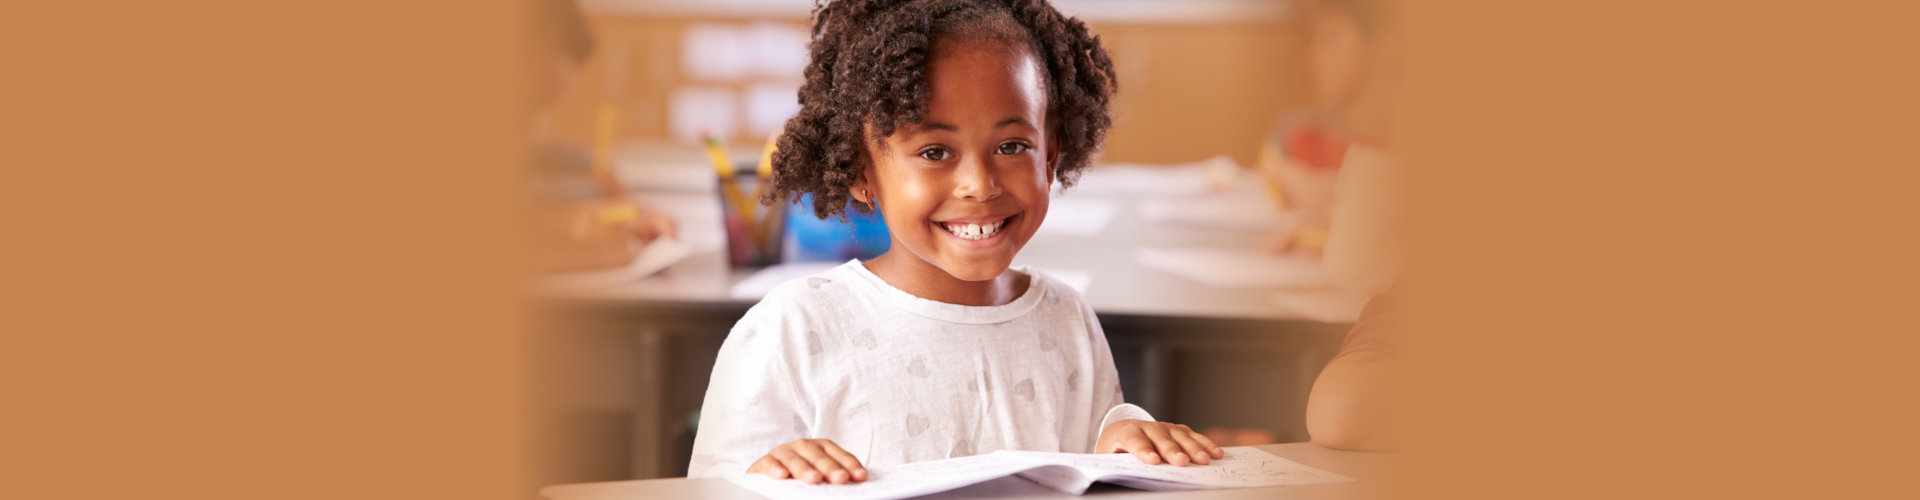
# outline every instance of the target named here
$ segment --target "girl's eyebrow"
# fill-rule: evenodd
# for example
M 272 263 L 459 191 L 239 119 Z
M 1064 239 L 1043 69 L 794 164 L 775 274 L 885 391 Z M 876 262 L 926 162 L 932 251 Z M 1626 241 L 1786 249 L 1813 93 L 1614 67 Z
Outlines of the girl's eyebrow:
M 957 131 L 957 127 L 953 125 L 939 122 L 924 122 L 918 126 L 916 132 L 943 131 L 953 132 Z
M 920 123 L 912 132 L 915 134 L 937 131 L 957 132 L 957 128 L 955 125 L 939 122 L 929 122 Z M 1032 127 L 1025 119 L 1016 116 L 1004 119 L 995 124 L 995 130 L 1001 129 L 1011 125 L 1025 125 L 1032 129 Z
M 1031 124 L 1028 124 L 1022 117 L 1012 117 L 1003 120 L 996 124 L 995 129 L 997 130 L 1010 125 L 1025 125 L 1031 128 Z

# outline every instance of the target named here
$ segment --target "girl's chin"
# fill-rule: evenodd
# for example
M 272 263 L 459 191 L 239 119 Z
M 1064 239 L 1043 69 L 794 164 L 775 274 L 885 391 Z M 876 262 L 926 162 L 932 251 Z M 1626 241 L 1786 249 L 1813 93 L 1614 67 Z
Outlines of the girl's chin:
M 987 281 L 997 278 L 1008 270 L 1010 266 L 1010 261 L 996 261 L 994 262 L 966 262 L 962 263 L 950 262 L 944 263 L 939 267 L 957 279 L 965 281 Z

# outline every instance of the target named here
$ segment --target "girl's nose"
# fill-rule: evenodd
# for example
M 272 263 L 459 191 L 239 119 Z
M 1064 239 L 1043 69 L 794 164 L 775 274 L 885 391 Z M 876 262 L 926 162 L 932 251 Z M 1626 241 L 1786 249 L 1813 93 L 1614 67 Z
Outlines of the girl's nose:
M 955 180 L 954 197 L 975 201 L 987 201 L 998 197 L 1002 191 L 995 178 L 992 168 L 983 161 L 983 156 L 977 155 L 971 155 L 961 159 L 961 163 L 954 172 Z

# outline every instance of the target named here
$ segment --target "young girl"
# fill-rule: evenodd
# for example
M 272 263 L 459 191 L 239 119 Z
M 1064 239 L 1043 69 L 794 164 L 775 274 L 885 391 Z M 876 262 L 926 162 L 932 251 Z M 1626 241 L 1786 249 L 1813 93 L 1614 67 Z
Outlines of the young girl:
M 736 325 L 719 351 L 689 469 L 692 477 L 744 472 L 838 484 L 866 480 L 866 465 L 898 464 L 1015 449 L 1089 453 L 1130 452 L 1147 464 L 1204 464 L 1223 455 L 1217 445 L 1183 425 L 1156 422 L 1139 407 L 1124 403 L 1107 343 L 1093 312 L 1076 292 L 1048 276 L 1009 264 L 1046 217 L 1051 183 L 1069 184 L 1088 164 L 1111 122 L 1106 109 L 1115 83 L 1110 59 L 1084 25 L 1039 0 L 839 0 L 818 8 L 800 110 L 777 145 L 771 202 L 786 202 L 811 193 L 817 217 L 836 216 L 845 207 L 881 214 L 893 238 L 888 252 L 865 263 L 857 261 L 776 287 Z

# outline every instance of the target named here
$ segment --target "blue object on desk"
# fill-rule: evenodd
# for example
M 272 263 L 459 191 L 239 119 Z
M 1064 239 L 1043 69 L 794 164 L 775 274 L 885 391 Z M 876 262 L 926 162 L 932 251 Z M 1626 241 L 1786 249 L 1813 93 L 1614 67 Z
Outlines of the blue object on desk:
M 786 263 L 807 262 L 842 262 L 852 259 L 870 259 L 886 252 L 890 245 L 890 235 L 879 213 L 861 214 L 853 209 L 851 200 L 845 210 L 847 221 L 843 222 L 837 217 L 821 219 L 814 216 L 812 196 L 807 193 L 786 209 L 786 227 L 782 260 Z

